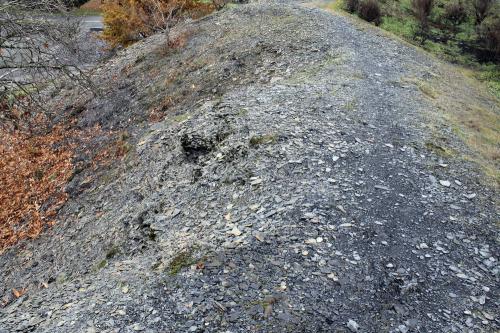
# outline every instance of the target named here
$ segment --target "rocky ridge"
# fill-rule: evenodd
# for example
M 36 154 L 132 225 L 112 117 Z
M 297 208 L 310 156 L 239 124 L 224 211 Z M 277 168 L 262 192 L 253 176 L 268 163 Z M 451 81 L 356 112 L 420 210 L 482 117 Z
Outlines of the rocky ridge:
M 0 309 L 0 332 L 246 332 L 494 332 L 500 328 L 498 313 L 498 212 L 495 206 L 496 188 L 484 185 L 484 177 L 474 163 L 436 153 L 427 144 L 435 139 L 428 127 L 430 113 L 439 112 L 429 97 L 405 78 L 425 81 L 450 69 L 417 50 L 348 19 L 292 2 L 268 3 L 259 2 L 232 8 L 178 28 L 177 34 L 190 34 L 186 47 L 176 51 L 165 50 L 165 36 L 157 35 L 126 50 L 94 73 L 108 88 L 102 96 L 87 100 L 79 119 L 82 128 L 100 124 L 106 129 L 128 129 L 131 148 L 126 157 L 88 186 L 80 176 L 68 188 L 74 194 L 61 213 L 61 222 L 35 241 L 17 246 L 0 257 L 1 295 L 21 286 L 31 286 L 30 292 Z M 468 150 L 445 124 L 439 124 L 442 134 L 457 151 Z M 157 104 L 165 115 L 165 120 L 152 124 L 147 117 Z M 484 98 L 485 107 L 499 109 L 495 102 Z

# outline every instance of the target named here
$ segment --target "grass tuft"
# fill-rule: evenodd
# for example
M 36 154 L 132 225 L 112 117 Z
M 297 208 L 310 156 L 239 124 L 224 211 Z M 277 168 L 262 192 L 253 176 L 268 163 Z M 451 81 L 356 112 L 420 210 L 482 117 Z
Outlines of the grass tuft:
M 270 144 L 275 143 L 277 139 L 276 135 L 272 134 L 265 134 L 267 135 L 255 136 L 251 137 L 250 140 L 250 145 L 252 146 L 256 146 L 266 144 Z
M 437 93 L 436 92 L 430 85 L 424 82 L 420 81 L 418 81 L 417 84 L 417 86 L 422 93 L 427 96 L 433 99 L 434 99 L 437 97 Z
M 169 269 L 169 274 L 172 275 L 176 275 L 184 268 L 189 267 L 197 262 L 197 260 L 193 257 L 193 253 L 189 250 L 181 251 L 178 255 L 173 258 L 168 267 Z
M 113 246 L 106 254 L 106 259 L 110 260 L 120 253 L 120 249 L 116 246 Z
M 436 154 L 443 157 L 450 157 L 453 155 L 451 151 L 448 149 L 440 145 L 430 141 L 429 141 L 425 143 L 425 147 L 430 151 L 431 151 Z

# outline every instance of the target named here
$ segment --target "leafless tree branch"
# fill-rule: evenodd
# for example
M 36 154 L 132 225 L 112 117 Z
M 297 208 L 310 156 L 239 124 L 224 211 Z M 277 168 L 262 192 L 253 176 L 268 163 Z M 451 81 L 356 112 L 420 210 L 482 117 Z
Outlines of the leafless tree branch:
M 0 0 L 0 117 L 8 115 L 8 110 L 13 106 L 18 106 L 26 102 L 33 103 L 41 105 L 40 92 L 49 87 L 58 88 L 61 83 L 69 81 L 85 87 L 91 87 L 89 79 L 85 73 L 78 65 L 78 45 L 77 40 L 80 24 L 78 20 L 70 16 L 64 0 Z

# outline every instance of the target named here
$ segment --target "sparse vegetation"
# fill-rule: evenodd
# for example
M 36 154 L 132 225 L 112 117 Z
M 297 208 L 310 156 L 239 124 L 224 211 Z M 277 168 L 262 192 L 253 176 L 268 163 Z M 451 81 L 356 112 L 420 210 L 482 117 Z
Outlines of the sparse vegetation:
M 173 119 L 175 122 L 180 123 L 185 121 L 189 119 L 190 119 L 190 115 L 186 113 L 187 114 L 183 114 L 175 116 Z
M 94 157 L 94 164 L 101 166 L 108 166 L 112 164 L 116 159 L 124 159 L 132 149 L 132 145 L 128 141 L 129 138 L 128 133 L 125 132 L 118 135 L 117 136 L 116 140 L 98 152 Z
M 106 259 L 102 259 L 104 260 L 99 261 L 96 266 L 95 265 L 94 271 L 98 271 L 104 268 L 108 265 L 108 261 Z
M 428 112 L 429 124 L 435 134 L 435 140 L 425 143 L 428 149 L 442 156 L 454 156 L 477 163 L 488 177 L 488 180 L 493 180 L 496 184 L 500 184 L 500 173 L 498 167 L 498 163 L 500 159 L 500 151 L 498 144 L 500 121 L 500 117 L 495 109 L 488 106 L 488 100 L 484 103 L 470 96 L 481 92 L 465 90 L 456 78 L 449 78 L 444 82 L 436 78 L 430 80 L 426 82 L 410 79 L 405 81 L 415 83 L 423 93 L 430 97 L 432 102 L 441 112 Z M 440 139 L 442 135 L 440 126 L 450 127 L 456 135 L 471 149 L 467 152 L 452 149 L 447 141 Z M 432 97 L 422 90 L 422 87 L 432 95 Z M 473 89 L 481 89 L 479 86 Z
M 251 137 L 250 141 L 250 145 L 253 146 L 255 146 L 265 144 L 275 143 L 276 141 L 276 135 L 270 134 L 265 134 L 267 135 L 255 136 Z
M 106 254 L 106 259 L 109 260 L 113 258 L 119 254 L 120 254 L 120 250 L 118 246 L 112 246 L 108 251 Z
M 427 96 L 433 99 L 437 98 L 437 94 L 433 88 L 428 84 L 424 82 L 418 81 L 417 84 L 417 86 L 422 93 Z
M 447 157 L 449 157 L 453 155 L 451 151 L 443 146 L 432 141 L 428 141 L 425 143 L 425 147 L 430 151 L 440 156 Z
M 349 101 L 344 105 L 344 109 L 347 111 L 353 111 L 355 110 L 357 105 L 357 101 L 354 99 Z
M 190 266 L 195 264 L 197 261 L 193 256 L 192 251 L 188 250 L 187 250 L 180 252 L 178 255 L 173 258 L 169 265 L 169 274 L 172 275 L 177 275 L 182 269 Z

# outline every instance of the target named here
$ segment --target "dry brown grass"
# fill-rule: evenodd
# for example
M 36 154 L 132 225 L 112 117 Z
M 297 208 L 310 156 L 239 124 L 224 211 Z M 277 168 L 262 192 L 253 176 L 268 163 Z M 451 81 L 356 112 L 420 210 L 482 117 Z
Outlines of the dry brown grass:
M 163 99 L 160 103 L 160 104 L 154 107 L 150 110 L 149 117 L 149 121 L 152 122 L 158 122 L 162 121 L 165 117 L 168 110 L 170 108 L 175 105 L 175 101 L 173 97 L 171 96 L 167 96 L 163 98 Z
M 168 37 L 168 42 L 160 46 L 156 51 L 157 54 L 161 56 L 167 56 L 184 48 L 187 44 L 189 40 L 194 33 L 194 29 L 184 29 L 180 30 L 172 30 Z
M 456 135 L 466 144 L 469 149 L 462 157 L 478 164 L 483 170 L 489 180 L 493 180 L 495 186 L 500 185 L 500 103 L 494 96 L 490 95 L 482 83 L 457 71 L 455 67 L 450 65 L 443 65 L 439 75 L 428 81 L 415 83 L 420 87 L 425 86 L 427 91 L 432 91 L 431 97 L 427 92 L 423 92 L 436 107 L 439 112 L 428 112 L 429 124 L 444 124 L 451 127 Z

